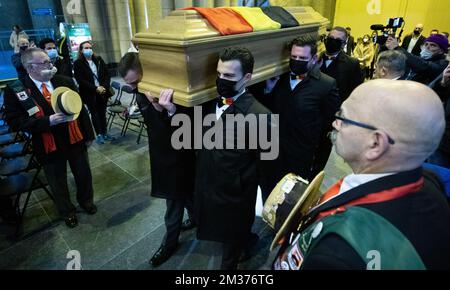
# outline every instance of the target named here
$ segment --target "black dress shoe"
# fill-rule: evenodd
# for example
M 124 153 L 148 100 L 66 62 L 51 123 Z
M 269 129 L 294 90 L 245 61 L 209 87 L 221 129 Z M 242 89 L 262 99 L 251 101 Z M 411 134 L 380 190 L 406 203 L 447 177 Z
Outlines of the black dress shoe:
M 178 246 L 168 247 L 164 246 L 160 246 L 160 247 L 150 260 L 149 263 L 155 267 L 156 267 L 162 264 L 170 258 L 175 251 L 177 247 Z
M 65 219 L 65 223 L 69 228 L 73 228 L 77 226 L 78 225 L 78 221 L 76 215 L 72 215 L 74 216 L 71 216 Z
M 186 231 L 192 229 L 196 227 L 196 225 L 194 221 L 190 219 L 188 219 L 184 221 L 181 226 L 181 231 Z
M 80 205 L 80 206 L 86 213 L 90 215 L 94 215 L 97 211 L 97 207 L 93 204 L 89 204 L 91 205 Z

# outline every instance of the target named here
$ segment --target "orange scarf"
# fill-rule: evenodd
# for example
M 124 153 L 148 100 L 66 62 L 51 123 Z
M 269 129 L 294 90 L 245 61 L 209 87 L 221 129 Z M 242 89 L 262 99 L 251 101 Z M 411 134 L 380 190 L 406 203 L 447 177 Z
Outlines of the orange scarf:
M 83 140 L 83 136 L 79 127 L 77 120 L 68 122 L 68 126 L 70 139 L 70 144 L 74 144 L 79 142 Z M 47 155 L 57 150 L 56 145 L 53 134 L 50 132 L 43 132 L 42 135 L 45 151 Z M 43 87 L 43 95 L 48 104 L 51 106 L 51 101 L 50 96 L 52 95 L 48 91 L 46 87 Z M 36 117 L 45 117 L 43 109 L 37 104 L 35 105 L 39 108 L 39 112 L 36 113 Z

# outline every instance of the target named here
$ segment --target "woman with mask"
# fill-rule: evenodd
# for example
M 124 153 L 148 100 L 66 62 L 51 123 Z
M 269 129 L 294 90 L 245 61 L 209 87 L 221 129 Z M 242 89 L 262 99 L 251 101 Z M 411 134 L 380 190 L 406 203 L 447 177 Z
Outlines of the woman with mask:
M 115 139 L 107 133 L 106 109 L 108 100 L 112 95 L 110 92 L 110 77 L 105 63 L 101 57 L 94 54 L 91 42 L 89 41 L 85 41 L 80 44 L 78 52 L 78 57 L 74 64 L 74 74 L 79 86 L 80 94 L 84 102 L 88 106 L 97 136 L 97 143 L 102 144 L 106 141 L 111 141 Z
M 374 56 L 374 46 L 370 39 L 370 37 L 367 33 L 361 40 L 362 41 L 358 41 L 357 45 L 354 51 L 354 57 L 356 57 L 359 61 L 361 69 L 366 79 L 370 79 L 370 75 L 371 63 L 373 62 Z

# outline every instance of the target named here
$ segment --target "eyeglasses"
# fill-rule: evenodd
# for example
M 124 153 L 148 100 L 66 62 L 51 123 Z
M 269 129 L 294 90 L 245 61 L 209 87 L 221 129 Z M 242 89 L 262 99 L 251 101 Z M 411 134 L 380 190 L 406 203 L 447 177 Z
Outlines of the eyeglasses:
M 41 63 L 31 63 L 31 62 L 28 64 L 41 65 L 50 66 L 51 63 L 52 65 L 51 61 L 45 61 Z
M 363 128 L 370 130 L 381 130 L 371 125 L 359 122 L 345 118 L 341 116 L 341 111 L 338 111 L 335 116 L 335 119 L 339 120 L 345 123 Z M 389 144 L 394 145 L 395 143 L 395 142 L 386 132 L 386 137 L 387 135 L 388 139 Z

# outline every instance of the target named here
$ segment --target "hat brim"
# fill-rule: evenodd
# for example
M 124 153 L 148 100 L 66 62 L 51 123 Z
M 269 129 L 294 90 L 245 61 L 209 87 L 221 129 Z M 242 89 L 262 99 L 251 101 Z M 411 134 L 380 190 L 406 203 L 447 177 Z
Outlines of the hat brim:
M 67 87 L 61 86 L 63 87 L 58 87 L 55 89 L 54 90 L 51 96 L 51 103 L 52 107 L 56 114 L 57 113 L 63 113 L 57 103 L 57 100 L 58 96 L 66 92 L 73 92 L 77 94 L 78 95 L 77 97 L 81 99 L 78 94 L 71 89 Z M 72 115 L 67 115 L 65 114 L 67 121 L 71 121 L 75 120 L 79 117 L 80 113 L 81 112 L 79 112 Z
M 294 223 L 299 221 L 294 218 L 301 216 L 304 216 L 307 212 L 319 199 L 321 195 L 320 187 L 324 178 L 324 171 L 321 171 L 313 180 L 308 186 L 305 191 L 295 205 L 277 233 L 270 247 L 271 252 L 286 234 L 288 229 L 292 228 L 293 224 Z

